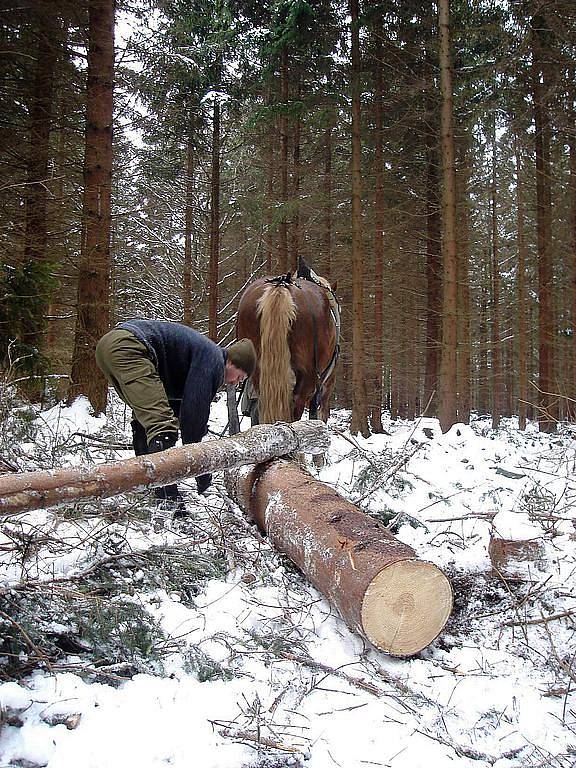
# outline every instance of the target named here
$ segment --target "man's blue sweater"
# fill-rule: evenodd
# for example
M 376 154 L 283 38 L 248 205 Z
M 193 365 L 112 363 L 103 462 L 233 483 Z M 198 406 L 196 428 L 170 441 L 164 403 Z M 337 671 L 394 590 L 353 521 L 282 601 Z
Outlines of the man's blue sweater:
M 118 327 L 128 330 L 145 345 L 156 368 L 166 391 L 170 405 L 179 420 L 183 444 L 200 442 L 207 431 L 211 403 L 224 380 L 226 351 L 203 335 L 180 323 L 150 320 L 132 320 L 120 323 Z

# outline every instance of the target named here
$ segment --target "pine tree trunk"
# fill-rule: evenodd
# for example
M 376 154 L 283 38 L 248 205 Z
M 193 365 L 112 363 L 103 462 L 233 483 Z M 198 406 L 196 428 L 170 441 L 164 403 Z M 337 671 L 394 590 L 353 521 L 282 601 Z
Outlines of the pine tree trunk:
M 370 422 L 372 433 L 380 433 L 384 432 L 381 416 L 382 407 L 383 331 L 384 223 L 385 214 L 383 176 L 383 104 L 382 49 L 382 12 L 378 11 L 373 35 L 374 39 L 374 154 L 375 215 L 374 222 L 374 327 L 373 382 L 371 398 Z
M 298 261 L 300 254 L 300 193 L 301 171 L 301 116 L 299 112 L 295 117 L 293 136 L 293 145 L 292 149 L 293 167 L 292 179 L 293 183 L 292 189 L 293 209 L 293 215 L 291 227 L 291 249 L 290 268 L 293 272 L 297 269 Z M 300 88 L 300 75 L 298 72 L 298 81 L 296 89 L 296 98 L 299 103 L 301 97 Z
M 576 134 L 572 133 L 569 142 L 570 164 L 570 187 L 572 239 L 571 245 L 572 249 L 572 299 L 571 303 L 572 313 L 572 373 L 570 383 L 570 398 L 576 401 Z M 576 408 L 576 402 L 572 402 L 572 418 L 574 421 Z M 573 124 L 576 124 L 576 108 L 572 110 Z
M 220 119 L 221 113 L 219 97 L 215 95 L 213 117 L 212 148 L 211 196 L 210 219 L 210 270 L 209 293 L 209 336 L 211 340 L 218 342 L 218 329 L 217 325 L 218 313 L 218 292 L 220 245 Z
M 94 351 L 97 341 L 109 328 L 111 199 L 114 55 L 114 30 L 115 0 L 89 0 L 89 39 L 87 89 L 86 142 L 84 166 L 83 230 L 77 301 L 77 317 L 70 386 L 68 396 L 69 402 L 81 393 L 87 396 L 95 412 L 99 413 L 105 411 L 108 385 L 94 359 Z
M 280 133 L 280 201 L 282 212 L 279 227 L 278 267 L 280 273 L 286 273 L 288 269 L 288 236 L 287 207 L 289 191 L 288 186 L 288 113 L 289 88 L 288 81 L 288 47 L 284 45 L 281 52 L 281 100 Z
M 492 170 L 491 203 L 492 245 L 492 299 L 491 303 L 492 309 L 492 338 L 491 342 L 492 362 L 492 429 L 498 429 L 502 410 L 502 365 L 500 339 L 500 276 L 497 208 L 496 150 L 496 135 L 494 122 L 492 134 Z
M 438 194 L 439 189 L 438 156 L 436 149 L 436 138 L 430 126 L 427 133 L 426 217 L 427 228 L 426 251 L 427 304 L 426 309 L 426 350 L 424 404 L 428 406 L 426 411 L 427 415 L 434 415 L 437 411 L 439 368 L 439 352 L 441 348 L 442 269 L 441 246 L 441 221 Z M 430 106 L 431 113 L 434 108 Z
M 457 198 L 459 206 L 458 218 L 459 222 L 458 253 L 458 304 L 459 308 L 458 319 L 458 401 L 457 406 L 459 422 L 468 424 L 470 420 L 471 407 L 471 337 L 470 297 L 469 254 L 469 154 L 468 150 L 469 140 L 466 134 L 457 145 L 459 152 L 459 171 L 457 175 Z
M 397 310 L 390 315 L 390 335 L 391 343 L 389 349 L 390 371 L 390 416 L 393 421 L 398 419 L 400 414 L 400 375 L 399 352 L 400 345 L 399 341 L 402 327 L 402 323 L 399 311 Z M 393 267 L 391 271 L 393 274 L 397 274 L 397 270 Z
M 194 120 L 191 116 L 189 123 L 187 142 L 186 180 L 185 197 L 185 221 L 184 244 L 183 285 L 183 323 L 191 326 L 193 317 L 192 296 L 193 251 L 194 216 L 194 201 L 195 181 L 194 174 L 195 168 L 194 133 Z
M 516 173 L 516 193 L 517 215 L 516 219 L 517 237 L 517 250 L 518 256 L 516 286 L 517 304 L 517 313 L 516 324 L 517 330 L 516 365 L 518 380 L 518 393 L 517 410 L 520 430 L 526 430 L 527 402 L 527 364 L 526 341 L 526 288 L 525 284 L 526 274 L 525 212 L 520 151 L 517 131 L 514 138 Z
M 488 322 L 488 298 L 489 288 L 487 287 L 490 273 L 487 263 L 484 263 L 481 271 L 480 308 L 480 317 L 478 337 L 478 341 L 479 351 L 477 409 L 480 414 L 484 415 L 488 413 L 490 408 L 489 385 L 488 353 L 489 345 Z
M 363 280 L 362 215 L 361 156 L 361 95 L 358 0 L 348 0 L 351 19 L 351 56 L 352 62 L 351 81 L 352 103 L 352 158 L 351 163 L 352 185 L 352 259 L 353 285 L 352 314 L 352 343 L 353 347 L 352 356 L 353 403 L 351 425 L 351 433 L 360 433 L 365 436 L 369 436 L 368 419 L 366 404 L 365 380 L 366 362 L 364 356 Z
M 323 218 L 322 239 L 324 251 L 322 260 L 323 268 L 323 274 L 330 283 L 331 279 L 332 267 L 332 135 L 333 131 L 332 118 L 331 114 L 328 119 L 329 122 L 324 132 L 324 148 L 323 193 Z
M 273 257 L 275 236 L 272 218 L 272 208 L 274 204 L 275 176 L 275 164 L 274 139 L 276 127 L 274 126 L 270 131 L 264 154 L 266 161 L 266 199 L 265 222 L 265 273 L 271 276 L 273 268 Z
M 539 356 L 539 429 L 544 432 L 552 432 L 556 430 L 557 416 L 557 399 L 555 395 L 554 354 L 553 283 L 551 228 L 551 177 L 550 154 L 550 122 L 547 99 L 545 94 L 546 80 L 543 76 L 545 67 L 544 60 L 546 55 L 541 38 L 547 26 L 543 16 L 537 15 L 532 18 L 532 87 L 535 133 L 536 181 L 537 244 L 538 258 Z
M 41 27 L 38 31 L 38 42 L 35 79 L 30 114 L 29 148 L 25 197 L 24 268 L 30 279 L 29 291 L 31 300 L 21 314 L 20 340 L 30 348 L 40 349 L 44 346 L 43 341 L 48 303 L 50 299 L 48 254 L 47 249 L 47 186 L 50 151 L 50 135 L 52 120 L 54 75 L 58 46 L 57 23 L 53 17 L 53 11 L 42 1 L 38 17 Z M 35 387 L 31 387 L 28 394 L 40 394 Z
M 453 98 L 449 7 L 449 0 L 438 0 L 439 24 L 439 45 L 440 77 L 442 97 L 441 120 L 441 134 L 443 185 L 442 217 L 443 233 L 442 251 L 443 255 L 443 276 L 442 341 L 439 386 L 439 419 L 442 432 L 447 432 L 456 421 L 457 417 L 457 252 L 455 170 L 453 120 Z
M 418 359 L 417 353 L 418 343 L 418 314 L 416 304 L 416 290 L 412 289 L 408 291 L 406 302 L 405 336 L 403 346 L 405 351 L 404 378 L 405 395 L 406 403 L 405 416 L 408 420 L 412 420 L 416 417 L 417 409 L 419 382 Z
M 75 319 L 71 314 L 71 308 L 75 305 L 77 293 L 77 274 L 69 268 L 73 246 L 68 238 L 60 238 L 50 244 L 51 260 L 55 263 L 56 275 L 56 285 L 51 295 L 48 310 L 48 322 L 45 343 L 46 353 L 49 357 L 52 371 L 59 373 L 70 372 L 75 326 Z M 56 136 L 50 138 L 53 145 L 53 160 L 54 168 L 48 203 L 48 221 L 60 232 L 64 231 L 68 225 L 68 216 L 66 208 L 69 187 L 67 173 L 69 154 L 68 142 L 72 132 L 66 121 L 68 107 L 66 94 L 60 92 L 58 102 L 55 129 Z M 58 378 L 55 395 L 60 400 L 65 400 L 67 395 L 68 378 Z M 68 23 L 66 19 L 62 35 L 64 50 L 68 50 Z

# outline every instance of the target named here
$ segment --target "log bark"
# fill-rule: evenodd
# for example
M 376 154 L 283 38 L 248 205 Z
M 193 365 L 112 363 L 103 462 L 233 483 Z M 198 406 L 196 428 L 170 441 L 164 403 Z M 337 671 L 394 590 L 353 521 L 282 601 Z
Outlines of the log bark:
M 281 460 L 229 473 L 227 479 L 229 493 L 269 538 L 274 547 L 289 557 L 340 613 L 350 628 L 358 632 L 378 648 L 392 655 L 403 657 L 416 654 L 436 638 L 446 623 L 452 609 L 452 590 L 448 579 L 434 564 L 419 560 L 411 547 L 396 540 L 384 526 L 341 497 L 332 489 L 317 481 L 293 462 Z
M 30 472 L 0 477 L 0 516 L 8 516 L 22 511 L 44 508 L 83 499 L 106 498 L 131 490 L 173 483 L 183 478 L 270 460 L 294 452 L 323 453 L 329 448 L 329 434 L 323 421 L 311 420 L 290 424 L 258 425 L 236 436 L 172 449 L 158 453 L 88 468 Z

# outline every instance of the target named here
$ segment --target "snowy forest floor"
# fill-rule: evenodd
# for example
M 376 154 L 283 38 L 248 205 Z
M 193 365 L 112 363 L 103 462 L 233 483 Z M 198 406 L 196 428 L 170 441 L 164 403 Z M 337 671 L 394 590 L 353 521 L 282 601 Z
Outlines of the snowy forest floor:
M 533 424 L 522 434 L 511 419 L 496 433 L 484 417 L 442 435 L 435 419 L 385 423 L 386 434 L 363 439 L 349 434 L 349 412 L 337 411 L 331 418 L 332 443 L 326 467 L 309 470 L 386 525 L 423 558 L 440 566 L 452 582 L 455 608 L 443 633 L 414 659 L 394 659 L 374 649 L 348 629 L 332 608 L 285 557 L 274 551 L 227 496 L 219 474 L 205 497 L 197 494 L 193 480 L 181 484 L 191 516 L 185 520 L 154 527 L 151 494 L 136 493 L 16 516 L 0 521 L 0 766 L 64 768 L 191 768 L 321 768 L 518 767 L 576 766 L 576 477 L 576 441 L 568 426 L 552 436 L 539 434 Z M 93 418 L 85 401 L 40 411 L 19 404 L 8 390 L 3 392 L 0 472 L 88 465 L 129 457 L 129 414 L 113 399 L 107 417 Z M 537 542 L 537 556 L 497 575 L 492 569 L 487 548 L 492 534 Z M 226 421 L 224 397 L 212 408 L 211 437 L 224 433 Z

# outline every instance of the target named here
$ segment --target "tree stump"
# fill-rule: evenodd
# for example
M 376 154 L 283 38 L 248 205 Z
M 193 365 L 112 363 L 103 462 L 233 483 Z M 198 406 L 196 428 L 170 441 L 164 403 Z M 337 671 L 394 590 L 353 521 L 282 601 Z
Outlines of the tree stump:
M 228 474 L 228 489 L 232 496 L 266 534 L 275 548 L 287 555 L 338 610 L 350 628 L 360 633 L 376 647 L 392 655 L 403 657 L 414 655 L 432 642 L 444 627 L 452 609 L 452 590 L 449 581 L 439 568 L 431 563 L 419 560 L 411 547 L 396 540 L 383 525 L 368 516 L 329 487 L 316 480 L 293 462 L 280 460 Z
M 537 569 L 542 562 L 543 550 L 542 541 L 532 540 L 519 541 L 499 538 L 493 536 L 490 541 L 488 550 L 492 566 L 497 575 L 507 579 L 523 579 L 529 576 L 530 565 Z
M 505 579 L 524 579 L 530 576 L 530 568 L 536 569 L 541 566 L 544 555 L 544 548 L 542 538 L 542 530 L 537 526 L 531 523 L 526 513 L 502 512 L 495 516 L 488 551 L 491 563 L 495 573 Z

